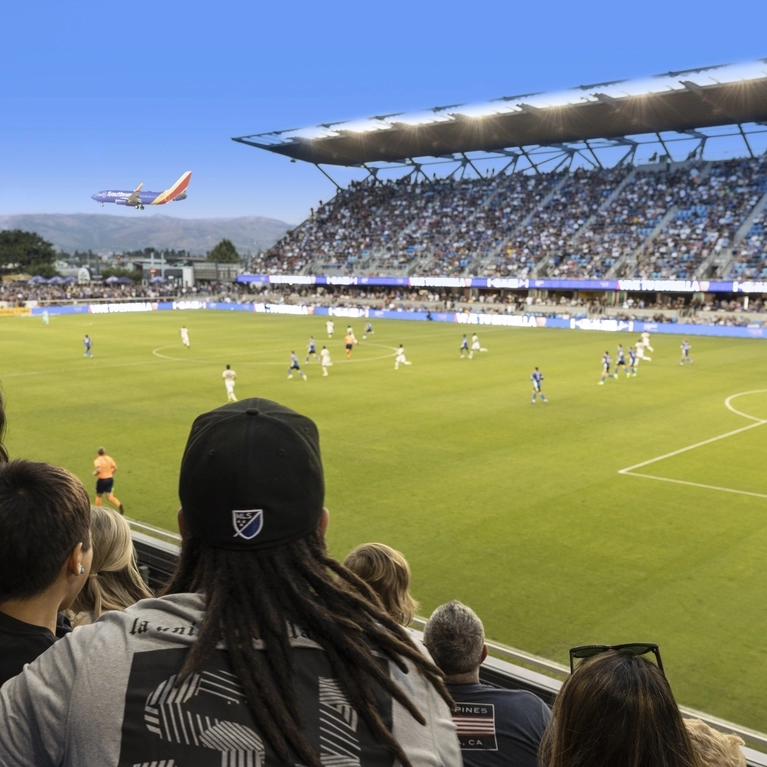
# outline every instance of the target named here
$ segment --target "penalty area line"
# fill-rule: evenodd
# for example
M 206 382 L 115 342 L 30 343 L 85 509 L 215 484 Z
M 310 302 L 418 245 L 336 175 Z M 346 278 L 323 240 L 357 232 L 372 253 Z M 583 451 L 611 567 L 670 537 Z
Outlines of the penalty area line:
M 651 479 L 690 486 L 701 488 L 746 495 L 754 497 L 767 498 L 767 494 L 753 492 L 723 487 L 664 477 L 649 475 L 622 470 L 620 473 L 625 475 Z
M 735 394 L 726 398 L 724 404 L 732 412 L 754 422 L 747 426 L 710 438 L 619 470 L 618 474 L 626 476 L 633 476 L 689 486 L 763 498 L 767 498 L 767 494 L 711 485 L 689 481 L 640 473 L 635 470 L 735 435 L 766 424 L 767 420 L 758 418 L 735 409 L 731 404 L 732 400 L 742 396 L 758 393 L 766 393 L 767 389 L 760 389 Z
M 618 471 L 619 474 L 623 474 L 632 473 L 634 470 L 660 461 L 729 437 L 757 427 L 765 424 L 767 421 L 760 420 L 747 426 L 696 443 L 631 466 Z

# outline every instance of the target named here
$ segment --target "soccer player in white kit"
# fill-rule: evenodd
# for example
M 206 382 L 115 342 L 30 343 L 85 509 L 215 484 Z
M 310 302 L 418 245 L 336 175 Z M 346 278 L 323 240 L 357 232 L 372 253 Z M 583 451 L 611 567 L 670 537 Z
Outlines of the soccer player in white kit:
M 395 370 L 397 370 L 400 363 L 407 365 L 411 365 L 411 362 L 407 361 L 404 353 L 404 349 L 401 343 L 397 351 L 397 355 L 395 359 Z
M 322 367 L 323 372 L 323 376 L 328 376 L 328 372 L 327 368 L 333 365 L 332 363 L 329 352 L 325 346 L 323 346 L 320 355 L 320 363 Z
M 326 320 L 326 330 L 329 338 L 333 338 L 334 328 L 334 323 L 332 320 L 328 320 L 327 322 Z
M 188 330 L 186 326 L 182 326 L 180 330 L 180 336 L 183 344 L 188 348 L 190 347 L 190 342 L 189 337 Z
M 637 357 L 637 363 L 641 360 L 651 361 L 653 360 L 649 356 L 645 355 L 645 351 L 646 346 L 643 341 L 635 342 L 635 346 Z
M 651 350 L 649 351 L 654 351 L 654 348 L 650 344 L 650 333 L 644 330 L 641 334 L 642 343 L 646 349 Z
M 235 381 L 237 377 L 235 372 L 231 369 L 229 364 L 227 364 L 225 369 L 222 374 L 224 381 L 227 394 L 227 398 L 229 402 L 237 402 L 237 399 L 234 393 Z
M 487 349 L 485 347 L 481 347 L 479 341 L 478 336 L 475 332 L 472 336 L 472 343 L 471 347 L 470 358 L 474 357 L 473 356 L 473 352 L 476 351 L 483 352 L 487 352 Z

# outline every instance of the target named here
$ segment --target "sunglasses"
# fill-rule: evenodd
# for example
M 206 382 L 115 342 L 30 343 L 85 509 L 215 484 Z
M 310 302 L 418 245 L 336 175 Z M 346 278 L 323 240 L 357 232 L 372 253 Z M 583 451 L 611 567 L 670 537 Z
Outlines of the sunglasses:
M 583 660 L 590 658 L 610 650 L 614 650 L 627 653 L 633 655 L 640 656 L 651 654 L 655 657 L 656 663 L 661 672 L 665 675 L 664 669 L 658 645 L 653 643 L 628 643 L 610 646 L 604 645 L 587 645 L 571 648 L 569 652 L 571 674 L 575 669 L 575 663 L 576 659 Z

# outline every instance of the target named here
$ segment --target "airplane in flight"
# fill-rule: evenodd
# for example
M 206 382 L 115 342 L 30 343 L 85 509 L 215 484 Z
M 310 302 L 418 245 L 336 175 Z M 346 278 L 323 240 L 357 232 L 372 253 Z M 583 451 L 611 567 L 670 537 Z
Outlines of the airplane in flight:
M 92 195 L 93 199 L 101 204 L 110 203 L 132 207 L 143 211 L 145 205 L 159 205 L 186 199 L 186 191 L 189 185 L 192 172 L 187 170 L 173 186 L 163 192 L 142 191 L 143 183 L 138 186 L 133 192 L 121 190 L 104 190 Z

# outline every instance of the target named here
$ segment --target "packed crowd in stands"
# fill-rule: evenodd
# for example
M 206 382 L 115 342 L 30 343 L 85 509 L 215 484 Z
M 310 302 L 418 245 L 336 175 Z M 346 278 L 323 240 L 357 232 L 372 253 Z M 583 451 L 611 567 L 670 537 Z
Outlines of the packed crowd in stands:
M 518 247 L 526 249 L 532 262 L 539 263 L 547 257 L 551 257 L 551 265 L 547 272 L 551 277 L 566 278 L 574 273 L 581 274 L 587 273 L 592 277 L 601 278 L 614 261 L 606 257 L 599 265 L 592 263 L 584 273 L 590 252 L 584 248 L 579 255 L 565 258 L 562 254 L 571 250 L 570 243 L 576 239 L 586 225 L 628 173 L 630 169 L 624 166 L 605 170 L 578 170 L 568 178 L 567 182 L 545 207 L 536 210 L 529 224 L 517 233 Z
M 201 415 L 195 420 L 181 460 L 178 519 L 182 542 L 177 570 L 156 599 L 141 578 L 127 522 L 115 510 L 91 506 L 87 490 L 71 472 L 50 464 L 9 457 L 3 445 L 6 416 L 0 397 L 0 763 L 3 767 L 210 764 L 216 751 L 224 765 L 283 764 L 436 767 L 745 767 L 743 741 L 696 719 L 684 719 L 675 701 L 657 644 L 583 645 L 570 649 L 570 672 L 551 708 L 532 691 L 501 689 L 481 682 L 480 669 L 488 654 L 483 622 L 471 608 L 455 599 L 436 608 L 426 623 L 422 641 L 407 630 L 419 605 L 410 594 L 410 568 L 403 554 L 382 543 L 360 544 L 341 563 L 328 556 L 325 540 L 329 517 L 324 504 L 325 483 L 317 426 L 308 418 L 270 400 L 248 399 Z
M 743 280 L 767 280 L 767 234 L 766 230 L 767 224 L 767 208 L 753 220 L 752 225 L 747 235 L 737 248 L 734 262 L 727 276 L 732 279 Z
M 287 235 L 255 264 L 254 270 L 268 274 L 301 271 L 311 264 L 313 269 L 328 267 L 352 271 L 372 259 L 383 272 L 395 272 L 410 268 L 447 275 L 460 274 L 482 262 L 508 240 L 518 222 L 532 213 L 564 175 L 548 173 L 535 176 L 517 174 L 470 178 L 446 178 L 418 181 L 411 176 L 395 180 L 354 182 L 346 189 L 340 190 L 334 199 L 311 212 L 310 218 Z M 509 248 L 506 260 L 510 269 L 518 260 L 515 249 Z
M 680 199 L 686 196 L 690 187 L 698 182 L 699 168 L 695 165 L 668 172 L 664 170 L 636 172 L 612 202 L 597 213 L 595 220 L 579 241 L 578 255 L 564 256 L 559 265 L 561 276 L 570 277 L 585 275 L 592 277 L 603 277 L 623 258 L 634 252 L 648 236 L 663 217 Z
M 253 269 L 265 273 L 319 273 L 333 269 L 348 273 L 408 273 L 444 276 L 472 274 L 526 278 L 531 275 L 567 278 L 603 278 L 610 272 L 625 277 L 690 279 L 712 259 L 735 246 L 734 274 L 741 278 L 755 278 L 766 273 L 763 217 L 741 243 L 734 241 L 739 228 L 767 190 L 767 158 L 713 161 L 692 161 L 669 168 L 665 165 L 636 168 L 627 165 L 569 172 L 499 174 L 469 178 L 416 179 L 413 175 L 398 180 L 354 182 L 316 210 L 310 217 L 267 252 Z
M 641 278 L 674 278 L 691 279 L 706 258 L 719 256 L 723 250 L 730 246 L 738 229 L 767 189 L 767 158 L 760 161 L 739 159 L 713 164 L 708 174 L 704 172 L 694 176 L 694 182 L 679 190 L 677 209 L 672 219 L 652 242 L 641 252 L 635 272 Z

